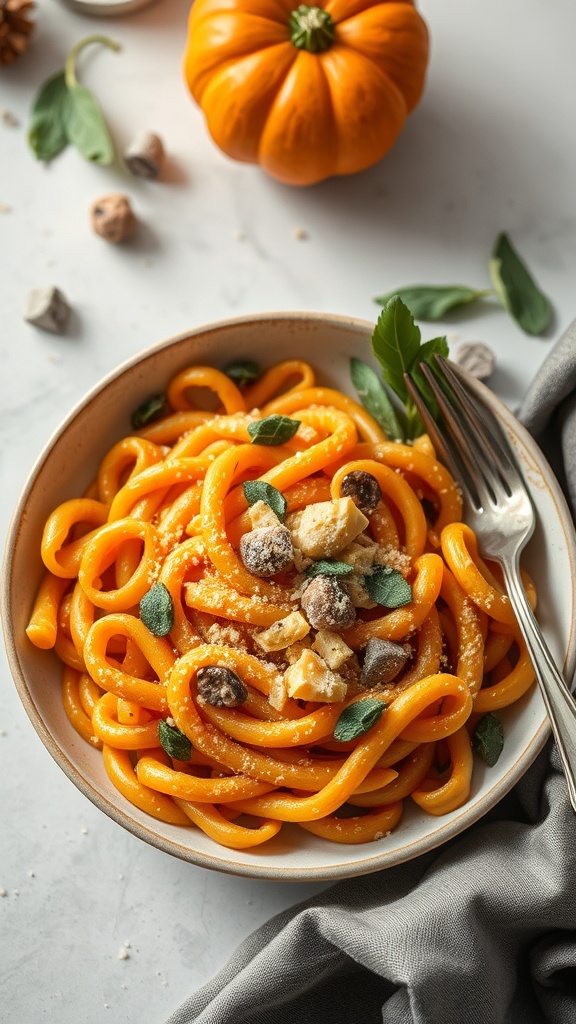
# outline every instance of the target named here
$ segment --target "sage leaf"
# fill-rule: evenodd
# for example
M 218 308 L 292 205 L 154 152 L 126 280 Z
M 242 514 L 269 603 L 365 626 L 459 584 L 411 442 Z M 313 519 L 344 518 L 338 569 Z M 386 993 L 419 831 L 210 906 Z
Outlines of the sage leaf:
M 335 560 L 326 559 L 314 562 L 304 570 L 304 577 L 313 578 L 320 576 L 348 576 L 354 572 L 353 566 L 347 563 Z
M 248 424 L 247 430 L 252 439 L 252 443 L 267 446 L 278 446 L 293 438 L 301 422 L 282 415 L 271 415 L 261 420 Z
M 342 711 L 336 723 L 333 734 L 335 740 L 342 742 L 347 742 L 356 738 L 366 732 L 376 724 L 388 706 L 382 701 L 370 698 L 365 698 L 350 704 Z
M 389 300 L 379 316 L 372 335 L 372 351 L 381 366 L 384 380 L 405 405 L 409 398 L 404 376 L 416 358 L 421 343 L 421 332 L 414 322 L 412 313 L 397 294 Z
M 158 722 L 158 736 L 163 749 L 171 757 L 177 760 L 184 761 L 190 761 L 192 753 L 192 744 L 188 737 L 179 729 L 174 725 L 170 725 L 166 719 L 160 719 Z
M 536 284 L 527 268 L 513 247 L 506 233 L 501 233 L 497 238 L 489 265 L 490 274 L 495 288 L 504 305 L 525 333 L 535 336 L 543 334 L 549 326 L 552 314 L 550 302 Z
M 287 503 L 286 499 L 282 493 L 272 485 L 267 482 L 259 480 L 245 481 L 243 485 L 243 493 L 250 506 L 261 500 L 267 504 L 277 516 L 279 520 L 283 523 L 286 515 L 287 507 Z
M 383 565 L 376 565 L 371 573 L 364 576 L 364 585 L 371 599 L 386 608 L 393 609 L 403 606 L 411 602 L 413 597 L 412 588 L 399 571 Z
M 405 433 L 395 409 L 382 383 L 373 369 L 367 364 L 361 360 L 353 357 L 350 362 L 351 379 L 362 405 L 374 418 L 391 440 L 405 441 Z
M 165 584 L 157 582 L 152 587 L 142 598 L 139 605 L 139 612 L 141 620 L 152 634 L 159 637 L 167 635 L 173 627 L 174 621 L 174 608 L 172 598 Z
M 498 760 L 502 751 L 504 743 L 504 734 L 502 722 L 497 716 L 490 712 L 481 717 L 476 725 L 473 736 L 473 747 L 489 767 L 494 766 Z
M 79 151 L 85 159 L 104 165 L 110 165 L 114 158 L 114 146 L 100 109 L 92 93 L 84 86 L 79 83 L 68 89 L 63 101 L 62 113 L 68 139 Z
M 132 413 L 131 422 L 133 429 L 138 430 L 147 424 L 156 420 L 163 414 L 166 404 L 165 394 L 157 394 L 149 398 L 139 405 Z
M 441 320 L 449 311 L 470 304 L 492 293 L 490 289 L 477 289 L 463 285 L 451 285 L 439 286 L 418 285 L 404 287 L 375 299 L 376 303 L 382 306 L 386 305 L 394 295 L 398 295 L 411 311 L 415 318 L 426 321 L 432 321 Z
M 249 360 L 238 360 L 230 363 L 225 367 L 223 372 L 238 385 L 251 383 L 258 379 L 261 375 L 261 370 L 259 366 L 256 362 Z
M 63 71 L 58 73 L 44 83 L 33 102 L 28 138 L 29 144 L 36 158 L 47 163 L 56 156 L 66 147 L 68 140 L 63 115 L 63 106 L 67 91 L 65 76 Z

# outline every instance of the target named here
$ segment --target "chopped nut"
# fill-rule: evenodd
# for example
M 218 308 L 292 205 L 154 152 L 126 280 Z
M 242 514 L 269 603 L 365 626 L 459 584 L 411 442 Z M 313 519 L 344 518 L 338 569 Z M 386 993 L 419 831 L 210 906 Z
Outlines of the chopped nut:
M 478 342 L 463 342 L 457 348 L 455 352 L 452 356 L 453 360 L 475 378 L 482 380 L 488 378 L 492 373 L 495 367 L 496 359 L 495 355 L 492 349 L 484 343 Z
M 165 156 L 163 143 L 159 136 L 151 132 L 144 132 L 137 137 L 128 148 L 124 155 L 124 160 L 130 172 L 136 176 L 146 178 L 156 178 L 160 171 Z
M 294 546 L 300 550 L 304 556 L 315 558 L 328 558 L 338 553 L 349 544 L 365 529 L 369 522 L 350 497 L 343 497 L 332 501 L 320 502 L 308 506 L 304 509 L 293 514 L 287 522 L 291 533 Z
M 247 569 L 254 575 L 261 577 L 267 577 L 272 576 L 288 566 L 293 561 L 293 546 L 289 530 L 280 524 L 272 527 L 263 527 L 249 532 L 243 535 L 240 540 L 239 549 L 240 558 Z
M 298 660 L 287 669 L 284 678 L 288 694 L 291 698 L 330 703 L 338 702 L 346 698 L 346 684 L 340 676 L 331 671 L 322 659 L 313 650 L 304 650 Z
M 67 321 L 70 312 L 70 308 L 62 292 L 56 287 L 35 288 L 29 295 L 24 316 L 27 321 L 42 329 L 55 333 L 61 333 Z
M 366 645 L 362 673 L 362 683 L 366 688 L 384 684 L 390 682 L 400 672 L 407 662 L 410 656 L 408 648 L 389 641 L 376 638 L 371 638 Z
M 350 496 L 362 513 L 369 515 L 378 505 L 382 497 L 382 493 L 377 480 L 373 475 L 364 471 L 358 470 L 347 473 L 342 482 L 341 491 L 342 496 Z
M 277 711 L 282 711 L 288 699 L 285 681 L 282 674 L 278 673 L 272 680 L 268 697 L 269 704 Z
M 330 669 L 336 671 L 353 655 L 353 651 L 338 634 L 328 630 L 319 630 L 312 645 L 312 649 L 316 651 L 326 663 Z
M 290 645 L 285 651 L 285 660 L 291 665 L 298 661 L 303 651 L 312 648 L 312 642 L 309 636 L 307 637 Z
M 301 606 L 311 625 L 316 629 L 328 629 L 345 628 L 352 625 L 356 616 L 355 610 L 347 590 L 338 579 L 334 577 L 319 576 L 312 579 L 305 589 L 301 599 Z
M 133 235 L 137 226 L 137 221 L 127 196 L 117 193 L 113 193 L 102 197 L 93 203 L 90 209 L 91 226 L 95 232 L 106 240 L 114 244 L 119 244 Z
M 235 707 L 243 703 L 248 697 L 247 687 L 237 674 L 225 667 L 214 665 L 199 668 L 197 675 L 197 683 L 199 696 L 209 705 L 217 707 Z
M 300 612 L 296 611 L 273 623 L 270 627 L 254 636 L 255 642 L 266 652 L 281 650 L 302 639 L 310 630 L 310 625 Z

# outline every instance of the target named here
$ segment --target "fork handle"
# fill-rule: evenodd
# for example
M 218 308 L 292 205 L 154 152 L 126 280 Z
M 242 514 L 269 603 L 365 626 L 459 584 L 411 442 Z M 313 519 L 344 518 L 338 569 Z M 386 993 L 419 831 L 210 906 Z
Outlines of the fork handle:
M 571 806 L 576 812 L 576 701 L 554 661 L 542 634 L 540 627 L 526 597 L 521 580 L 517 559 L 515 564 L 503 563 L 503 570 L 509 597 L 529 653 L 540 688 L 563 765 Z

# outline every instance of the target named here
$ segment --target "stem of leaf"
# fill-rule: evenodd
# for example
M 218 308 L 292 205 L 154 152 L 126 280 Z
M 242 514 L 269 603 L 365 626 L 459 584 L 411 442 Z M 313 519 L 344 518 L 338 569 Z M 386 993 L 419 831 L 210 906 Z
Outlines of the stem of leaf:
M 64 69 L 66 84 L 69 90 L 78 85 L 76 73 L 76 65 L 80 52 L 87 46 L 94 43 L 98 43 L 106 46 L 110 49 L 117 52 L 121 50 L 121 45 L 108 37 L 101 34 L 93 34 L 82 39 L 73 47 L 67 56 Z

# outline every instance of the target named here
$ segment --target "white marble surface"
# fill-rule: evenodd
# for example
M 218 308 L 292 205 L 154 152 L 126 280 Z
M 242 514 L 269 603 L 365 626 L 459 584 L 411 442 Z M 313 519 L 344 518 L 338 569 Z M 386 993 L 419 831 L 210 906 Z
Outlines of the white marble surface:
M 213 319 L 268 310 L 320 310 L 375 319 L 374 296 L 399 285 L 419 282 L 488 284 L 487 262 L 495 235 L 506 229 L 554 304 L 555 321 L 547 339 L 527 338 L 502 311 L 492 306 L 436 327 L 422 325 L 425 338 L 446 331 L 451 341 L 482 339 L 498 352 L 493 387 L 513 408 L 557 337 L 576 313 L 576 136 L 574 129 L 576 7 L 572 0 L 420 0 L 432 34 L 432 56 L 426 97 L 387 159 L 367 173 L 300 191 L 277 184 L 253 167 L 233 164 L 215 149 L 183 85 L 180 71 L 188 4 L 185 0 L 160 0 L 129 18 L 101 20 L 80 15 L 55 0 L 39 0 L 33 46 L 12 68 L 0 69 L 0 105 L 18 124 L 0 123 L 0 292 L 2 531 L 34 459 L 65 413 L 103 374 L 150 343 Z M 78 1024 L 163 1021 L 185 996 L 209 978 L 246 934 L 274 913 L 321 888 L 227 877 L 182 863 L 142 844 L 86 801 L 51 760 L 22 710 L 2 655 L 1 717 L 0 946 L 0 1015 L 7 1024 L 38 1021 Z M 40 82 L 60 66 L 71 44 L 93 31 L 105 31 L 123 44 L 121 54 L 95 49 L 82 60 L 82 79 L 96 90 L 120 150 L 143 128 L 162 135 L 170 158 L 164 180 L 143 183 L 118 166 L 108 170 L 84 163 L 71 148 L 46 168 L 35 161 L 25 143 L 30 102 Z M 132 242 L 116 249 L 90 233 L 87 210 L 93 199 L 114 190 L 129 192 L 142 226 Z M 74 311 L 66 334 L 54 337 L 25 323 L 22 314 L 30 289 L 52 284 L 62 289 Z

